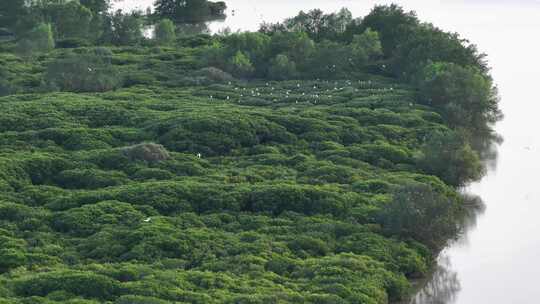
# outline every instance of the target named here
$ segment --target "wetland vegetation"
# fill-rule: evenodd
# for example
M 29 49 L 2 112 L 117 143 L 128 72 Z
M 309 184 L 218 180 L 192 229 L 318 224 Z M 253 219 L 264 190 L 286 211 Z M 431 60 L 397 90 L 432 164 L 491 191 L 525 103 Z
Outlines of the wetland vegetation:
M 496 90 L 483 54 L 459 35 L 443 31 L 395 5 L 375 7 L 367 16 L 355 18 L 345 9 L 328 15 L 318 10 L 303 12 L 279 24 L 262 24 L 259 32 L 186 34 L 178 27 L 223 16 L 225 4 L 202 1 L 158 0 L 155 12 L 109 12 L 107 1 L 44 1 L 36 2 L 14 1 L 0 4 L 0 25 L 4 37 L 0 46 L 0 220 L 0 303 L 387 303 L 409 297 L 411 280 L 428 274 L 438 249 L 459 233 L 459 218 L 465 200 L 457 189 L 480 178 L 486 170 L 480 159 L 484 146 L 474 138 L 496 138 L 491 125 L 501 117 Z M 153 39 L 143 36 L 144 25 L 156 25 Z

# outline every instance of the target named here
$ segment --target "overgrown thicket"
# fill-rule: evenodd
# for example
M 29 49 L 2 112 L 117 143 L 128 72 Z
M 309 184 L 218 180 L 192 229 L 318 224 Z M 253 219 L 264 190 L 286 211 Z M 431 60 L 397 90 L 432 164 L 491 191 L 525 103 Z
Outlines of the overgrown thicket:
M 174 29 L 180 21 L 169 15 L 151 18 L 137 14 L 107 13 L 107 1 L 95 0 L 55 4 L 77 9 L 79 18 L 89 15 L 110 26 L 98 34 L 93 30 L 84 37 L 63 31 L 54 18 L 29 28 L 44 40 L 30 53 L 17 52 L 24 35 L 0 47 L 0 184 L 0 303 L 386 303 L 406 298 L 410 291 L 409 280 L 426 274 L 438 249 L 457 234 L 463 199 L 455 189 L 481 177 L 484 171 L 473 136 L 492 135 L 491 124 L 500 118 L 494 87 L 482 55 L 455 34 L 445 33 L 395 6 L 378 6 L 364 19 L 353 19 L 347 9 L 330 15 L 316 10 L 296 16 L 280 24 L 263 25 L 260 32 L 186 36 Z M 155 39 L 140 36 L 142 22 L 157 21 Z M 0 13 L 0 22 L 9 22 L 14 31 L 25 25 Z M 24 15 L 32 12 L 13 1 L 13 9 Z M 64 26 L 70 23 L 58 17 Z

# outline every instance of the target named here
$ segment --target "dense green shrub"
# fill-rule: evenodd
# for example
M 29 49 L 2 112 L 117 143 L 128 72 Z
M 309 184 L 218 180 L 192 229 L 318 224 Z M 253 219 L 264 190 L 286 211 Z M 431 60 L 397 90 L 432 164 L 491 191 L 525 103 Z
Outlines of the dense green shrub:
M 102 275 L 95 274 L 88 272 L 70 271 L 66 271 L 46 272 L 15 281 L 15 290 L 18 295 L 25 296 L 45 296 L 55 291 L 64 291 L 81 295 L 86 297 L 106 300 L 111 299 L 119 292 L 120 287 L 118 282 Z
M 392 201 L 383 207 L 380 217 L 384 228 L 389 233 L 397 235 L 405 238 L 409 237 L 414 239 L 434 248 L 442 247 L 448 239 L 456 235 L 458 227 L 456 218 L 459 207 L 454 198 L 448 197 L 443 194 L 437 192 L 427 185 L 419 184 L 409 184 L 401 187 L 394 192 Z
M 52 225 L 56 230 L 77 235 L 87 236 L 95 233 L 101 229 L 104 225 L 125 226 L 131 227 L 136 226 L 142 222 L 143 214 L 133 208 L 131 204 L 115 201 L 104 201 L 96 204 L 86 205 L 79 208 L 74 208 L 59 214 L 53 221 Z
M 121 82 L 118 74 L 116 70 L 111 64 L 106 57 L 95 55 L 91 54 L 71 54 L 62 59 L 58 59 L 52 62 L 47 66 L 46 79 L 52 88 L 57 88 L 64 91 L 83 92 L 99 92 L 108 91 L 117 88 Z
M 421 152 L 417 157 L 418 167 L 431 174 L 438 176 L 447 183 L 456 187 L 465 185 L 469 182 L 479 178 L 484 174 L 484 169 L 480 161 L 478 153 L 474 151 L 461 135 L 452 132 L 448 133 L 435 132 L 430 134 L 422 148 Z

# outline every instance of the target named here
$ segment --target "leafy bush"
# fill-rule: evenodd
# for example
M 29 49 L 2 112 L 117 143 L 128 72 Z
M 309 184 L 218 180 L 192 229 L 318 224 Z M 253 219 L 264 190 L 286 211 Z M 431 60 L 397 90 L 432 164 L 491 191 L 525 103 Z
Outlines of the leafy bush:
M 111 299 L 119 292 L 120 288 L 118 282 L 105 276 L 89 272 L 71 271 L 58 271 L 54 272 L 47 272 L 39 274 L 15 281 L 15 292 L 21 296 L 45 296 L 55 291 L 65 291 L 91 298 L 102 299 Z
M 64 91 L 85 92 L 100 92 L 112 90 L 118 87 L 121 81 L 116 70 L 111 64 L 106 57 L 92 54 L 70 54 L 65 58 L 56 60 L 52 62 L 47 66 L 46 79 L 53 88 L 57 88 Z
M 445 245 L 446 241 L 456 235 L 457 231 L 457 213 L 460 208 L 459 202 L 455 199 L 446 196 L 433 190 L 430 186 L 422 184 L 409 184 L 398 189 L 394 192 L 392 201 L 384 206 L 380 215 L 380 220 L 384 228 L 388 233 L 399 236 L 402 238 L 412 238 L 434 248 L 440 248 Z

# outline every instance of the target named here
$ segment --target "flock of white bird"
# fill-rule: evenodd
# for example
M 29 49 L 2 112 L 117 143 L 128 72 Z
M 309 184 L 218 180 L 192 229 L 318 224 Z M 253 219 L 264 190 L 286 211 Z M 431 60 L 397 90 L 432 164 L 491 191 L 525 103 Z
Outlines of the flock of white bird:
M 332 85 L 330 81 L 323 81 L 314 85 L 310 84 L 305 85 L 305 87 L 313 91 L 310 95 L 304 91 L 296 93 L 291 87 L 285 88 L 280 91 L 273 86 L 268 82 L 265 83 L 265 88 L 254 87 L 254 88 L 234 86 L 233 90 L 236 92 L 240 91 L 239 97 L 238 101 L 245 97 L 265 97 L 270 96 L 272 101 L 277 102 L 279 98 L 284 98 L 288 99 L 296 96 L 295 104 L 301 103 L 299 96 L 304 101 L 306 97 L 310 98 L 307 104 L 317 104 L 317 101 L 323 98 L 333 98 L 334 96 L 333 92 L 338 92 L 348 89 L 354 90 L 354 92 L 359 92 L 361 89 L 379 93 L 383 92 L 394 91 L 394 87 L 386 88 L 381 88 L 374 86 L 371 80 L 361 81 L 361 80 L 354 84 L 352 80 L 346 80 L 341 83 L 336 80 Z M 293 89 L 298 89 L 302 88 L 302 84 L 297 82 Z M 230 95 L 226 95 L 224 99 L 229 101 L 235 98 Z M 209 95 L 210 100 L 214 100 L 214 95 Z M 228 82 L 228 86 L 232 86 L 232 82 Z

